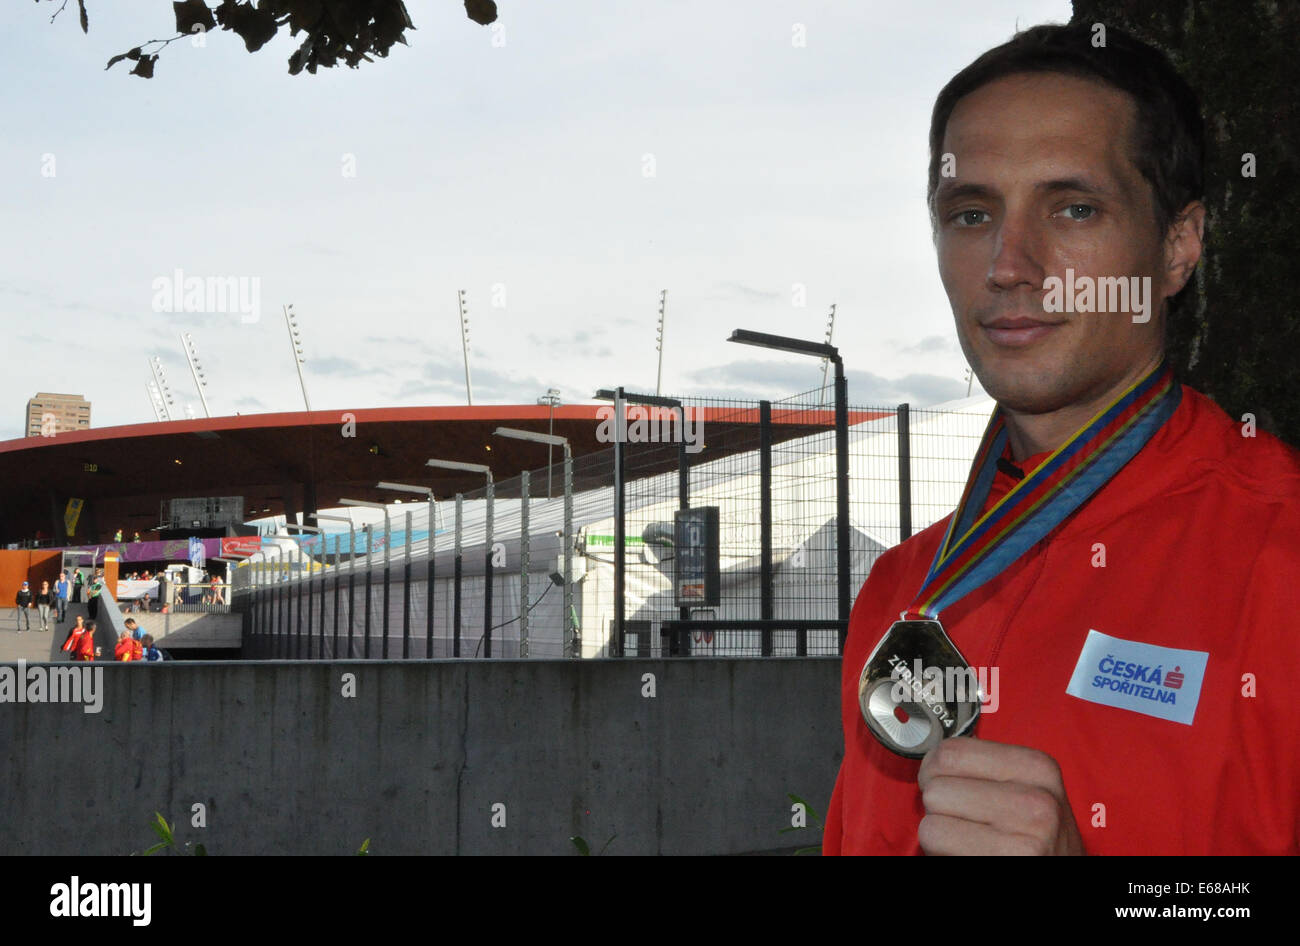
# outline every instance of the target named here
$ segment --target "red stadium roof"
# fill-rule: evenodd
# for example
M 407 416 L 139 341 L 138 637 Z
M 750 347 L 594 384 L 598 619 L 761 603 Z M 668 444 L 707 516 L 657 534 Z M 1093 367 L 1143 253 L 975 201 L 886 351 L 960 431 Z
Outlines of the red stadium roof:
M 79 542 L 107 540 L 120 527 L 128 540 L 136 530 L 143 535 L 157 525 L 162 501 L 182 497 L 243 496 L 248 516 L 294 514 L 305 509 L 336 507 L 340 497 L 390 501 L 396 496 L 375 486 L 381 479 L 432 486 L 438 498 L 481 488 L 482 476 L 428 468 L 424 461 L 432 457 L 488 464 L 499 481 L 545 465 L 548 456 L 543 445 L 493 436 L 496 426 L 509 426 L 546 433 L 553 410 L 545 404 L 386 408 L 258 414 L 127 425 L 0 442 L 0 541 L 13 542 L 42 535 L 59 540 L 64 508 L 71 497 L 86 501 L 75 536 Z M 757 411 L 723 407 L 693 407 L 693 416 L 704 422 L 705 450 L 691 458 L 696 463 L 757 446 Z M 553 432 L 569 439 L 575 459 L 610 449 L 596 438 L 602 411 L 610 405 L 571 404 L 554 407 Z M 834 420 L 830 409 L 786 415 L 774 410 L 780 440 L 829 427 Z M 630 477 L 675 467 L 674 450 L 633 445 L 628 452 L 648 461 L 629 466 Z M 579 489 L 609 482 L 609 462 L 580 462 Z M 851 424 L 880 415 L 854 412 Z

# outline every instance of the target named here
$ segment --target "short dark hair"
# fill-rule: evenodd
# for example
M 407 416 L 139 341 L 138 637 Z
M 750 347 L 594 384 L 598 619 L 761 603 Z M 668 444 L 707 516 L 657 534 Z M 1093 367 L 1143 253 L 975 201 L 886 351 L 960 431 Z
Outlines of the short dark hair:
M 1105 26 L 1105 46 L 1093 46 L 1094 27 L 1081 25 L 1039 25 L 1016 34 L 1011 40 L 986 52 L 954 76 L 939 93 L 932 112 L 927 200 L 933 216 L 944 140 L 949 117 L 960 99 L 992 81 L 1012 75 L 1031 73 L 1055 73 L 1099 81 L 1129 94 L 1136 103 L 1137 115 L 1132 157 L 1135 166 L 1153 188 L 1157 227 L 1162 239 L 1184 206 L 1203 195 L 1204 165 L 1204 133 L 1198 98 L 1162 52 L 1115 27 Z

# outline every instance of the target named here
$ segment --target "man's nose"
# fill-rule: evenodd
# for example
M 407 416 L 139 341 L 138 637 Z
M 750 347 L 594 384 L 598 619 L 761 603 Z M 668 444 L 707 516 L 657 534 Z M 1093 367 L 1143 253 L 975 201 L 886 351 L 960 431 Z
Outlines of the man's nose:
M 1029 220 L 1008 216 L 1002 220 L 997 232 L 989 269 L 986 275 L 986 288 L 991 291 L 1009 291 L 1026 285 L 1036 291 L 1043 290 L 1045 272 L 1040 262 L 1041 250 L 1037 231 Z

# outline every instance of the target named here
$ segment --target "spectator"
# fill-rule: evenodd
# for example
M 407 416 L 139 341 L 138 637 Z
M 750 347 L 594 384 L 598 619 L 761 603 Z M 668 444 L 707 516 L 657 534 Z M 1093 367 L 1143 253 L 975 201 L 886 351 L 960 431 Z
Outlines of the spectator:
M 99 599 L 104 587 L 102 573 L 96 572 L 87 593 L 88 599 L 88 612 L 92 620 L 96 619 L 98 611 Z
M 120 662 L 140 661 L 143 657 L 143 649 L 141 641 L 135 639 L 130 630 L 124 630 L 119 637 L 115 647 L 115 659 Z
M 41 588 L 35 599 L 35 603 L 41 622 L 41 632 L 50 631 L 50 619 L 55 600 L 55 596 L 51 589 L 48 581 L 42 581 Z
M 134 618 L 127 618 L 124 623 L 126 628 L 134 639 L 139 640 L 143 639 L 144 633 Z
M 143 659 L 148 662 L 162 661 L 166 658 L 162 651 L 155 646 L 154 639 L 151 635 L 145 634 L 141 641 L 143 648 Z
M 224 599 L 223 586 L 218 577 L 213 576 L 211 582 L 210 591 L 211 589 L 211 603 L 217 605 L 225 604 Z
M 87 629 L 84 622 L 84 618 L 79 614 L 75 618 L 75 624 L 70 630 L 61 648 L 65 652 L 70 654 L 69 659 L 76 660 L 80 642 Z
M 84 578 L 81 569 L 74 569 L 73 595 L 71 600 L 75 603 L 80 603 L 82 599 L 82 593 L 84 582 Z
M 146 612 L 150 611 L 151 600 L 150 596 L 146 593 L 140 597 L 140 609 Z
M 31 620 L 29 610 L 32 606 L 33 597 L 27 581 L 23 581 L 16 597 L 18 623 L 17 632 L 30 631 Z M 23 627 L 24 621 L 27 626 Z
M 134 534 L 133 542 L 138 543 L 142 542 L 140 534 L 137 530 Z
M 56 596 L 56 623 L 62 623 L 66 618 L 66 610 L 71 587 L 66 571 L 61 571 L 55 586 Z
M 114 542 L 120 543 L 123 539 L 123 532 L 120 528 L 115 532 Z

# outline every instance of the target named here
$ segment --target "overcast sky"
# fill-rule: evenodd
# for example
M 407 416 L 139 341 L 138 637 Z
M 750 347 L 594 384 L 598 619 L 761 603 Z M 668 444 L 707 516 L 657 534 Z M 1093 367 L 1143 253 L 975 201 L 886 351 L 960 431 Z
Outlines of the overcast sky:
M 734 327 L 819 339 L 832 302 L 854 404 L 933 403 L 965 395 L 964 365 L 937 273 L 924 204 L 927 123 L 935 94 L 953 73 L 1021 27 L 1069 19 L 1067 0 L 890 3 L 739 0 L 710 4 L 637 0 L 500 0 L 499 30 L 472 24 L 458 1 L 406 0 L 417 30 L 386 60 L 289 77 L 285 61 L 298 44 L 285 33 L 251 56 L 233 33 L 215 32 L 201 49 L 182 39 L 164 49 L 151 81 L 128 75 L 127 62 L 105 71 L 106 59 L 146 40 L 174 35 L 171 4 L 162 0 L 87 0 L 91 31 L 81 34 L 74 2 L 51 24 L 58 1 L 0 6 L 5 131 L 0 140 L 0 303 L 5 335 L 0 440 L 22 435 L 26 400 L 38 391 L 81 393 L 92 401 L 94 427 L 151 421 L 148 358 L 160 355 L 176 402 L 202 413 L 178 335 L 190 331 L 206 374 L 212 415 L 302 409 L 281 304 L 293 302 L 303 328 L 307 390 L 314 410 L 465 403 L 456 290 L 468 293 L 474 403 L 532 403 L 551 386 L 567 401 L 587 401 L 598 386 L 654 391 L 659 290 L 668 289 L 663 388 L 667 394 L 777 398 L 818 385 L 818 363 L 725 343 Z M 241 279 L 259 291 L 260 312 L 159 312 L 155 280 L 185 276 Z

